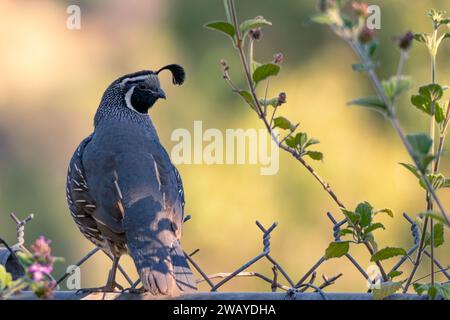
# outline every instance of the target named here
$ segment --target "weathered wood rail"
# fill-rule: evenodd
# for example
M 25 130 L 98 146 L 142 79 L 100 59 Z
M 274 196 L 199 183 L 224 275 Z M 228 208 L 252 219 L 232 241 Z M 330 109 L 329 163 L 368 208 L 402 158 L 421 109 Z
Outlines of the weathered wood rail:
M 150 294 L 118 293 L 95 293 L 83 294 L 72 291 L 55 291 L 53 300 L 324 300 L 324 298 L 320 293 L 294 293 L 290 294 L 279 292 L 202 292 L 187 294 L 177 297 L 154 296 Z M 325 293 L 326 300 L 373 300 L 372 295 L 368 293 Z M 386 300 L 427 300 L 428 296 L 421 296 L 414 294 L 394 294 L 386 298 Z M 32 292 L 25 291 L 11 299 L 15 300 L 35 300 L 37 299 Z

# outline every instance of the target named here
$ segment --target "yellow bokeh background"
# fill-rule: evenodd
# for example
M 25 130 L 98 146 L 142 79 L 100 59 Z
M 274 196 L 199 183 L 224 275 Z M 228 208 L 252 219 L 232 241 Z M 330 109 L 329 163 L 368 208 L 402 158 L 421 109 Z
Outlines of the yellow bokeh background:
M 231 75 L 238 85 L 244 85 L 236 51 L 225 37 L 201 27 L 208 21 L 224 19 L 222 1 L 142 0 L 82 1 L 25 1 L 3 0 L 0 6 L 0 235 L 12 244 L 15 239 L 14 225 L 8 214 L 14 211 L 20 218 L 35 212 L 35 219 L 27 225 L 26 239 L 28 244 L 42 233 L 53 240 L 54 255 L 64 257 L 66 261 L 56 267 L 55 276 L 61 274 L 67 265 L 75 262 L 93 247 L 78 231 L 66 207 L 65 184 L 67 163 L 78 143 L 92 131 L 93 117 L 103 92 L 110 82 L 121 75 L 144 69 L 156 69 L 168 63 L 178 63 L 186 67 L 187 79 L 185 86 L 173 87 L 168 75 L 161 76 L 168 99 L 157 103 L 150 113 L 165 147 L 169 150 L 176 144 L 169 137 L 176 128 L 193 129 L 193 121 L 202 119 L 204 129 L 211 128 L 262 128 L 262 124 L 240 98 L 232 94 L 222 79 L 219 60 L 225 57 L 231 66 Z M 311 163 L 347 206 L 354 208 L 358 202 L 367 200 L 378 208 L 389 207 L 395 211 L 395 218 L 379 217 L 388 230 L 376 232 L 380 246 L 411 246 L 410 226 L 402 216 L 403 211 L 414 217 L 424 209 L 424 193 L 413 176 L 397 163 L 410 160 L 395 133 L 381 115 L 346 105 L 350 99 L 372 94 L 372 89 L 364 74 L 352 72 L 351 65 L 357 61 L 351 50 L 325 27 L 307 24 L 308 16 L 315 13 L 315 1 L 267 1 L 247 0 L 237 2 L 240 20 L 262 15 L 274 25 L 264 30 L 263 41 L 256 43 L 256 60 L 269 62 L 275 52 L 284 52 L 285 60 L 281 74 L 271 81 L 270 96 L 286 91 L 288 101 L 280 113 L 301 124 L 299 129 L 322 141 L 317 148 L 325 153 L 325 161 Z M 260 165 L 178 165 L 186 193 L 186 212 L 194 217 L 185 225 L 183 246 L 188 252 L 201 248 L 195 259 L 207 273 L 230 272 L 262 251 L 261 233 L 254 223 L 258 220 L 268 227 L 274 220 L 280 224 L 272 234 L 272 254 L 296 281 L 320 258 L 332 237 L 331 224 L 325 214 L 329 211 L 341 218 L 336 206 L 310 174 L 287 154 L 280 152 L 280 171 L 274 176 L 260 176 Z M 429 8 L 448 9 L 448 1 L 379 1 L 370 2 L 381 6 L 382 12 L 381 30 L 377 33 L 382 45 L 377 57 L 381 60 L 380 77 L 386 78 L 395 73 L 399 52 L 391 38 L 408 30 L 429 32 L 431 25 L 426 13 Z M 337 291 L 366 291 L 365 281 L 346 259 L 328 261 L 318 271 L 330 277 L 341 272 L 345 274 L 330 290 Z M 429 56 L 424 46 L 414 43 L 405 70 L 413 79 L 413 91 L 430 81 Z M 82 285 L 87 288 L 105 283 L 110 262 L 101 253 L 82 266 Z M 428 132 L 428 118 L 412 107 L 406 95 L 399 101 L 398 112 L 406 132 Z M 438 57 L 438 83 L 450 84 L 450 44 L 444 42 Z M 245 278 L 232 281 L 222 290 L 256 291 L 269 290 L 269 285 L 258 280 Z M 66 29 L 66 7 L 78 3 L 82 14 L 81 30 Z M 351 251 L 365 269 L 371 264 L 364 248 L 352 247 Z M 262 260 L 250 269 L 272 277 L 271 264 Z M 435 253 L 447 265 L 449 245 L 445 244 Z M 450 159 L 446 152 L 441 171 L 450 176 Z M 441 190 L 440 195 L 445 206 L 450 210 L 449 190 Z M 123 258 L 123 266 L 136 278 L 131 259 Z M 429 263 L 425 262 L 418 275 L 427 274 Z

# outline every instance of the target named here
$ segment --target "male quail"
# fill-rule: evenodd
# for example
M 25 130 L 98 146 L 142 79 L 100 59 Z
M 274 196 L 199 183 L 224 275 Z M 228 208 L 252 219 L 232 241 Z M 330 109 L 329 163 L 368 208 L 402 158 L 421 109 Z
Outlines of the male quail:
M 129 253 L 133 259 L 141 280 L 145 289 L 153 294 L 174 295 L 184 292 L 196 290 L 195 280 L 186 260 L 180 244 L 184 212 L 184 197 L 181 179 L 164 148 L 160 143 L 157 133 L 147 112 L 159 98 L 165 99 L 165 93 L 160 87 L 158 73 L 163 70 L 171 70 L 174 84 L 182 85 L 186 74 L 181 66 L 173 64 L 164 67 L 157 71 L 141 71 L 121 77 L 113 82 L 105 91 L 94 119 L 94 132 L 83 140 L 75 152 L 69 164 L 67 180 L 67 201 L 73 219 L 84 236 L 114 258 L 106 286 L 100 289 L 111 292 L 118 286 L 115 279 L 118 262 L 122 254 Z

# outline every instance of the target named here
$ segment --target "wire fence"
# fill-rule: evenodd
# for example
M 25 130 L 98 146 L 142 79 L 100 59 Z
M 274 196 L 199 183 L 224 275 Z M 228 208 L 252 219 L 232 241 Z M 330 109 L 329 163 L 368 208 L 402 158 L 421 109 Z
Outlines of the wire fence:
M 296 294 L 308 291 L 319 294 L 321 298 L 327 300 L 330 294 L 323 291 L 337 282 L 343 276 L 342 272 L 329 278 L 323 274 L 319 283 L 317 269 L 328 260 L 323 255 L 296 281 L 271 254 L 271 236 L 277 225 L 276 221 L 267 228 L 257 220 L 256 225 L 262 234 L 262 248 L 261 252 L 231 272 L 223 272 L 208 274 L 196 260 L 195 256 L 201 249 L 197 249 L 190 253 L 184 253 L 192 268 L 201 276 L 197 281 L 198 284 L 205 282 L 209 285 L 209 292 L 218 292 L 223 286 L 231 281 L 235 281 L 240 278 L 256 278 L 268 284 L 271 292 L 283 291 L 287 298 L 295 298 Z M 16 225 L 17 243 L 10 247 L 1 237 L 0 242 L 4 247 L 0 249 L 0 264 L 6 265 L 9 256 L 14 257 L 17 251 L 29 252 L 25 245 L 25 225 L 35 217 L 31 214 L 23 220 L 19 220 L 15 214 L 10 215 Z M 404 212 L 403 217 L 410 225 L 411 234 L 413 243 L 406 255 L 401 257 L 388 273 L 396 271 L 408 262 L 414 265 L 411 255 L 419 249 L 420 237 L 419 225 Z M 369 275 L 353 256 L 348 253 L 344 255 L 355 268 L 357 272 L 369 284 L 374 284 L 381 278 Z M 265 260 L 270 264 L 272 272 L 271 277 L 258 272 L 248 271 L 259 260 Z M 327 215 L 332 224 L 334 241 L 340 241 L 340 229 L 346 223 L 346 219 L 338 222 L 329 211 Z M 140 279 L 133 281 L 123 267 L 119 264 L 118 269 L 127 281 L 129 286 L 128 291 L 136 290 L 140 283 Z M 450 281 L 449 267 L 444 266 L 435 256 L 432 260 L 438 269 L 434 273 L 441 273 Z M 80 267 L 102 249 L 96 247 L 73 265 Z M 62 282 L 75 272 L 74 267 L 57 280 L 57 291 Z M 430 252 L 426 248 L 422 251 L 427 257 L 431 258 Z M 112 261 L 114 259 L 109 253 L 103 251 Z M 421 281 L 427 276 L 415 280 L 414 282 Z M 190 220 L 189 215 L 184 222 Z

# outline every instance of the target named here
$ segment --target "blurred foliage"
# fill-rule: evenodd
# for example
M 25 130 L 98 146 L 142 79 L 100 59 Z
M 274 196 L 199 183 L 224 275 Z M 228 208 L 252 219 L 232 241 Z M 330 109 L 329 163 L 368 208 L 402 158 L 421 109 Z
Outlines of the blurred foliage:
M 260 123 L 240 99 L 230 94 L 221 77 L 219 61 L 225 57 L 233 67 L 238 65 L 235 53 L 228 43 L 203 27 L 205 22 L 223 19 L 222 1 L 148 1 L 141 0 L 83 1 L 41 1 L 37 2 L 5 0 L 0 4 L 0 151 L 0 235 L 13 244 L 15 237 L 14 223 L 7 217 L 10 211 L 22 217 L 33 211 L 36 218 L 27 225 L 26 239 L 31 240 L 42 234 L 53 241 L 54 255 L 65 257 L 67 263 L 75 262 L 93 247 L 83 238 L 72 221 L 65 202 L 65 184 L 67 164 L 76 146 L 92 129 L 92 119 L 104 89 L 116 77 L 136 70 L 156 68 L 176 61 L 187 68 L 187 83 L 181 87 L 172 87 L 168 76 L 161 81 L 169 99 L 160 102 L 151 112 L 163 143 L 169 150 L 175 143 L 169 140 L 172 130 L 179 128 L 193 129 L 193 120 L 203 120 L 203 128 L 259 128 Z M 397 163 L 409 160 L 395 134 L 379 115 L 345 105 L 347 101 L 372 92 L 365 75 L 351 71 L 351 64 L 357 61 L 349 48 L 326 29 L 308 24 L 308 17 L 315 12 L 315 1 L 267 1 L 247 0 L 237 2 L 241 19 L 261 15 L 272 21 L 273 26 L 265 29 L 257 60 L 269 61 L 275 52 L 283 52 L 285 57 L 282 70 L 271 96 L 286 90 L 289 102 L 284 111 L 291 119 L 301 121 L 303 129 L 322 142 L 321 149 L 327 156 L 323 164 L 315 164 L 316 169 L 326 178 L 349 207 L 355 207 L 359 199 L 366 199 L 375 206 L 386 206 L 397 212 L 415 213 L 424 209 L 424 196 L 413 177 Z M 328 210 L 340 217 L 338 210 L 314 179 L 287 156 L 280 154 L 280 172 L 274 176 L 259 176 L 259 165 L 179 165 L 187 198 L 186 212 L 194 217 L 185 225 L 183 243 L 186 251 L 201 247 L 196 259 L 208 273 L 231 271 L 261 249 L 260 233 L 254 223 L 257 218 L 267 226 L 275 220 L 280 223 L 272 238 L 272 252 L 290 274 L 300 277 L 321 255 L 332 238 L 331 226 L 325 214 Z M 446 0 L 412 2 L 405 0 L 392 1 L 371 1 L 382 8 L 381 50 L 378 57 L 381 62 L 380 74 L 384 79 L 395 71 L 399 53 L 391 38 L 408 30 L 422 31 L 431 29 L 426 13 L 430 7 L 449 9 Z M 332 290 L 353 291 L 365 290 L 365 282 L 347 261 L 331 260 L 318 270 L 330 276 L 344 272 Z M 405 69 L 413 78 L 413 92 L 430 81 L 428 52 L 423 46 L 414 45 Z M 389 224 L 393 226 L 379 236 L 380 247 L 390 244 L 404 248 L 410 244 L 409 224 L 398 213 Z M 88 287 L 104 285 L 110 261 L 99 254 L 82 268 L 82 285 Z M 425 115 L 410 104 L 406 97 L 399 100 L 399 115 L 407 131 L 426 131 L 428 121 Z M 80 3 L 82 12 L 82 28 L 79 32 L 65 29 L 66 5 Z M 437 60 L 439 83 L 450 83 L 449 46 L 444 44 Z M 267 285 L 253 279 L 241 279 L 226 285 L 225 290 L 268 290 Z M 350 252 L 365 261 L 371 260 L 363 249 L 352 248 Z M 253 270 L 271 275 L 270 265 L 258 264 Z M 450 162 L 446 153 L 441 171 L 449 175 Z M 438 257 L 449 251 L 448 242 L 437 250 Z M 442 191 L 443 204 L 450 209 L 450 197 Z M 134 269 L 128 257 L 122 260 L 129 271 Z M 230 70 L 232 76 L 241 72 L 237 67 Z M 63 272 L 63 267 L 56 266 L 56 276 Z M 382 224 L 391 218 L 379 217 Z

